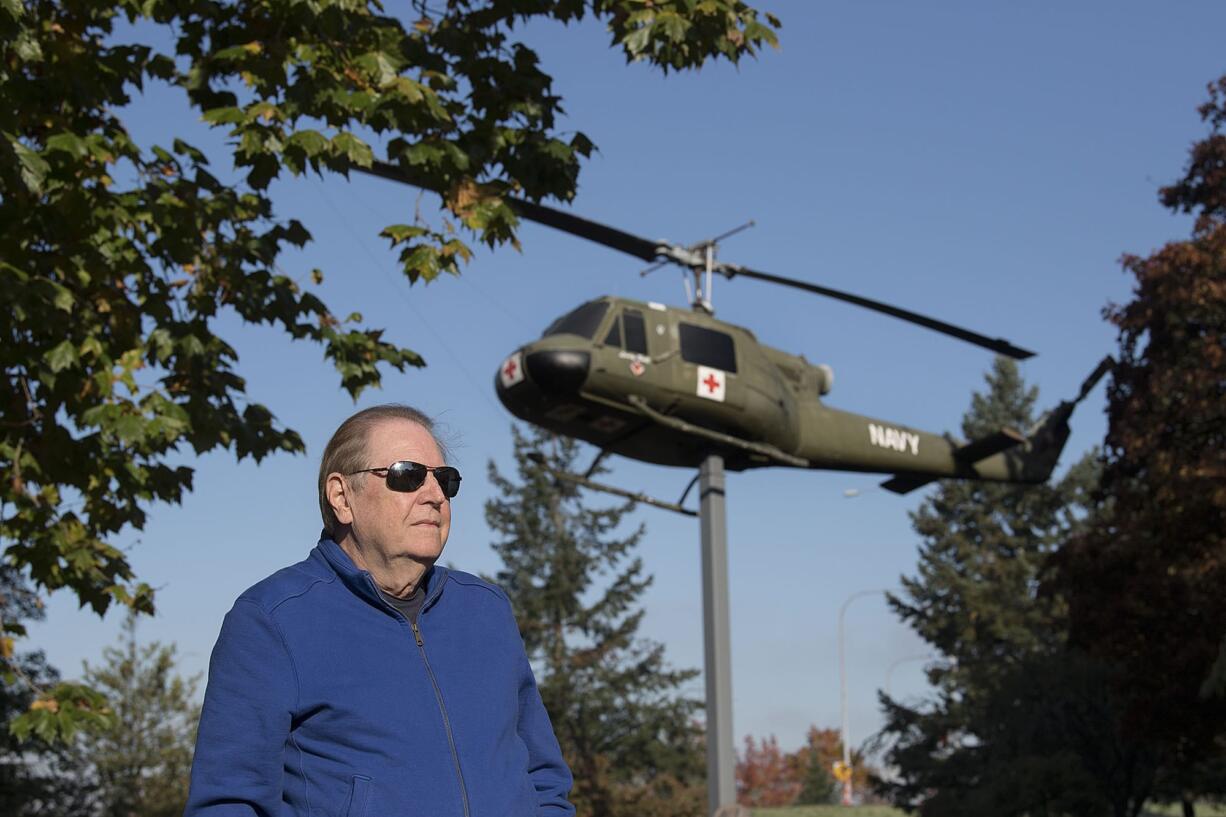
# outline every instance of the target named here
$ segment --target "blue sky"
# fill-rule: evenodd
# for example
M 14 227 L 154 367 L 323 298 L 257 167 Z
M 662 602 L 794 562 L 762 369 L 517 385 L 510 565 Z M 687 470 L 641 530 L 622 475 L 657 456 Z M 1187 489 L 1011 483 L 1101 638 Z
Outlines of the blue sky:
M 1115 340 L 1100 311 L 1130 295 L 1117 259 L 1187 235 L 1188 222 L 1159 208 L 1155 190 L 1179 174 L 1189 145 L 1206 131 L 1194 113 L 1208 82 L 1226 71 L 1226 6 L 1213 2 L 1072 4 L 851 2 L 793 2 L 759 4 L 783 18 L 782 50 L 742 64 L 665 77 L 610 50 L 601 26 L 531 26 L 522 31 L 566 102 L 566 129 L 583 130 L 601 150 L 584 168 L 574 212 L 647 237 L 693 242 L 755 218 L 759 226 L 726 242 L 722 258 L 890 301 L 1039 351 L 1022 369 L 1047 406 L 1071 394 Z M 510 468 L 510 418 L 493 397 L 492 378 L 499 360 L 575 304 L 603 293 L 682 304 L 678 272 L 666 268 L 640 279 L 641 262 L 531 224 L 521 229 L 522 250 L 479 251 L 461 278 L 409 287 L 378 229 L 412 219 L 415 192 L 374 179 L 281 180 L 273 189 L 279 215 L 301 218 L 315 234 L 313 245 L 282 257 L 282 268 L 305 281 L 312 266 L 325 270 L 322 294 L 339 315 L 354 310 L 427 358 L 428 368 L 386 378 L 383 390 L 362 395 L 358 407 L 390 400 L 410 402 L 441 418 L 465 478 L 444 560 L 475 573 L 497 570 L 482 515 L 488 460 Z M 907 518 L 922 496 L 899 497 L 875 488 L 881 477 L 774 469 L 728 477 L 735 733 L 776 734 L 785 748 L 797 747 L 808 724 L 839 724 L 835 616 L 853 591 L 891 587 L 914 570 L 917 541 Z M 218 332 L 234 340 L 251 393 L 306 438 L 309 455 L 238 464 L 225 452 L 197 460 L 196 489 L 181 506 L 156 506 L 145 531 L 124 540 L 139 575 L 159 588 L 158 616 L 142 625 L 142 638 L 178 643 L 185 672 L 203 671 L 225 610 L 245 587 L 309 551 L 320 527 L 313 486 L 319 453 L 334 426 L 355 408 L 317 348 L 291 345 L 273 331 L 220 321 Z M 717 282 L 714 295 L 719 317 L 752 328 L 765 343 L 834 366 L 832 405 L 934 431 L 954 430 L 991 361 L 988 353 L 859 309 L 749 282 Z M 641 553 L 656 582 L 646 596 L 643 635 L 664 643 L 674 665 L 702 667 L 697 523 L 646 508 L 636 514 L 648 527 Z M 881 724 L 874 698 L 892 663 L 926 651 L 876 597 L 857 600 L 848 615 L 851 732 L 857 745 Z M 119 613 L 100 620 L 58 595 L 31 639 L 69 676 L 118 634 Z M 163 140 L 178 132 L 202 144 L 220 144 L 168 90 L 153 88 L 132 104 L 131 123 L 143 138 Z M 669 498 L 679 495 L 691 474 L 615 459 L 609 481 Z M 1103 439 L 1102 386 L 1077 411 L 1063 466 Z M 895 695 L 924 695 L 922 662 L 898 664 L 890 681 Z

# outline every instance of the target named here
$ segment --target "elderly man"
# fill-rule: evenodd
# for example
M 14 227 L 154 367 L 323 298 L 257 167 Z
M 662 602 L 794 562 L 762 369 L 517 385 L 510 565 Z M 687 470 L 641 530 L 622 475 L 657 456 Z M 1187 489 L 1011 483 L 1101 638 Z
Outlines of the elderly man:
M 447 465 L 429 419 L 407 406 L 387 405 L 363 410 L 342 423 L 325 449 L 319 475 L 319 498 L 325 533 L 306 560 L 274 573 L 242 594 L 226 617 L 211 660 L 192 773 L 187 817 L 417 817 L 558 817 L 575 813 L 567 798 L 572 781 L 538 692 L 506 595 L 475 576 L 435 565 L 448 536 L 459 471 Z

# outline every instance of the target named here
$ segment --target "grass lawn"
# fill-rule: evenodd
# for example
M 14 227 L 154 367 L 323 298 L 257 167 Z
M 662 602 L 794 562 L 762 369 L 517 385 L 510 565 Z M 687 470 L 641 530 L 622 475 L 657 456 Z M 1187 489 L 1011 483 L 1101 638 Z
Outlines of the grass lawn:
M 814 805 L 776 808 L 761 808 L 752 810 L 753 817 L 904 817 L 905 812 L 888 806 L 864 806 L 846 807 L 838 805 Z
M 1161 805 L 1151 804 L 1145 808 L 1145 817 L 1176 817 L 1182 814 L 1181 807 L 1177 804 Z M 1196 817 L 1226 817 L 1226 805 L 1220 804 L 1198 803 L 1195 808 Z
M 760 808 L 751 810 L 753 817 L 904 817 L 905 812 L 886 806 L 868 806 L 846 807 L 838 805 L 822 805 L 773 808 Z M 1155 805 L 1147 806 L 1144 813 L 1145 817 L 1176 817 L 1182 813 L 1178 805 Z M 1196 807 L 1196 817 L 1226 817 L 1226 805 L 1199 803 Z

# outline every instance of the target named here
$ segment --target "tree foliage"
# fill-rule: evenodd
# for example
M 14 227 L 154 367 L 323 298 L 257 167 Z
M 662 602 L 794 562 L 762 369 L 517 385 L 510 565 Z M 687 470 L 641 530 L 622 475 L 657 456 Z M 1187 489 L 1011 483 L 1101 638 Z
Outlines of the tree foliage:
M 1118 704 L 1109 691 L 1104 666 L 1069 646 L 1067 603 L 1062 594 L 1045 592 L 1042 583 L 1050 556 L 1087 525 L 1098 509 L 1094 497 L 1099 467 L 1095 455 L 1087 454 L 1056 483 L 1030 486 L 944 481 L 911 517 L 922 542 L 917 573 L 903 579 L 904 593 L 890 599 L 895 611 L 942 657 L 928 668 L 936 693 L 931 699 L 910 703 L 882 698 L 887 723 L 877 739 L 898 775 L 878 787 L 897 804 L 918 809 L 922 815 L 1136 815 L 1149 790 L 1153 772 L 1150 754 L 1118 733 Z M 1037 389 L 1025 385 L 1013 361 L 998 357 L 963 421 L 963 435 L 973 439 L 1005 426 L 1025 429 L 1033 424 Z
M 340 318 L 311 290 L 323 272 L 285 271 L 277 262 L 283 250 L 312 240 L 305 224 L 276 218 L 269 186 L 281 173 L 347 173 L 382 156 L 442 194 L 449 218 L 383 228 L 411 282 L 457 272 L 474 239 L 493 246 L 514 241 L 516 219 L 500 197 L 507 192 L 569 200 L 575 192 L 579 163 L 594 147 L 584 134 L 560 135 L 556 126 L 562 103 L 533 51 L 512 35 L 528 19 L 602 19 L 625 56 L 669 70 L 694 68 L 715 57 L 736 61 L 775 41 L 777 22 L 736 0 L 454 0 L 407 3 L 403 20 L 374 0 L 0 0 L 0 359 L 4 373 L 0 420 L 0 534 L 9 562 L 27 570 L 37 588 L 67 589 L 100 615 L 114 601 L 150 612 L 154 596 L 113 542 L 119 532 L 143 527 L 151 503 L 181 501 L 193 482 L 181 455 L 229 448 L 239 459 L 303 450 L 303 440 L 247 392 L 234 346 L 216 334 L 221 318 L 274 326 L 289 338 L 319 344 L 351 396 L 380 383 L 383 369 L 424 365 L 418 354 L 388 342 L 357 315 Z M 160 145 L 139 143 L 124 121 L 133 95 L 155 82 L 177 89 L 204 122 L 227 133 L 226 150 L 212 156 L 179 137 Z M 86 688 L 57 689 L 58 718 L 21 727 L 70 729 L 97 702 Z
M 1113 686 L 1125 699 L 1127 732 L 1159 741 L 1172 766 L 1186 769 L 1226 751 L 1226 531 L 1226 132 L 1226 76 L 1209 87 L 1209 99 L 1199 110 L 1211 132 L 1193 146 L 1184 177 L 1160 191 L 1161 202 L 1171 209 L 1196 216 L 1191 238 L 1168 244 L 1147 257 L 1124 256 L 1123 267 L 1136 280 L 1131 302 L 1108 309 L 1105 316 L 1119 329 L 1119 362 L 1110 381 L 1103 490 L 1113 507 L 1061 555 L 1059 581 L 1070 598 L 1074 640 L 1114 667 Z
M 643 527 L 620 537 L 617 533 L 633 503 L 611 508 L 589 508 L 573 483 L 556 479 L 549 470 L 574 471 L 578 465 L 579 443 L 535 428 L 526 433 L 514 427 L 516 478 L 505 477 L 491 461 L 488 474 L 499 497 L 486 502 L 486 521 L 498 538 L 492 545 L 504 564 L 495 578 L 512 599 L 529 658 L 534 664 L 543 701 L 576 782 L 571 796 L 580 812 L 612 817 L 666 817 L 699 814 L 704 806 L 702 736 L 694 721 L 700 702 L 687 696 L 683 688 L 698 672 L 668 667 L 662 646 L 637 635 L 643 615 L 639 599 L 652 582 L 634 552 L 643 535 Z M 527 456 L 535 452 L 544 458 L 540 463 Z
M 39 730 L 0 735 L 0 814 L 16 817 L 133 817 L 178 817 L 185 807 L 198 707 L 196 700 L 197 679 L 178 676 L 174 646 L 137 643 L 135 613 L 129 613 L 118 645 L 104 648 L 100 666 L 85 665 L 84 681 L 107 703 L 107 719 L 96 729 L 74 731 L 70 741 L 51 740 Z M 60 676 L 39 654 L 22 656 L 16 666 L 27 676 L 22 683 L 8 676 L 0 687 L 0 715 L 10 719 L 38 701 L 38 690 L 50 687 Z M 35 620 L 42 615 L 35 596 L 15 570 L 1 568 L 0 587 L 5 613 Z
M 16 817 L 41 817 L 46 814 L 64 817 L 85 817 L 92 802 L 91 789 L 81 773 L 75 754 L 62 743 L 51 743 L 34 734 L 16 735 L 0 731 L 0 814 Z M 49 665 L 41 652 L 13 654 L 12 642 L 5 642 L 7 669 L 0 680 L 0 722 L 6 722 L 26 711 L 38 698 L 39 691 L 53 687 L 59 679 L 59 673 Z M 12 567 L 0 565 L 0 614 L 5 622 L 20 628 L 25 622 L 42 620 L 44 612 L 37 596 L 20 573 Z
M 750 735 L 745 736 L 743 749 L 738 755 L 736 767 L 737 801 L 747 807 L 772 807 L 828 804 L 838 799 L 839 785 L 831 775 L 834 762 L 843 760 L 842 741 L 838 730 L 810 725 L 804 745 L 792 753 L 782 752 L 774 735 L 757 741 Z M 870 778 L 879 773 L 857 749 L 851 752 L 853 788 L 861 802 L 874 799 L 869 787 Z
M 113 708 L 114 718 L 109 729 L 83 732 L 74 746 L 83 764 L 87 764 L 97 806 L 96 817 L 177 817 L 183 813 L 187 799 L 189 777 L 199 711 L 196 694 L 199 678 L 184 678 L 176 672 L 176 647 L 159 643 L 139 644 L 136 637 L 137 619 L 131 612 L 126 619 L 119 645 L 104 648 L 101 666 L 86 665 L 85 681 L 105 695 Z
M 752 735 L 746 735 L 742 752 L 738 753 L 736 767 L 737 803 L 750 807 L 770 807 L 789 806 L 794 803 L 803 785 L 797 778 L 795 771 L 787 756 L 780 748 L 774 735 L 756 741 Z
M 806 744 L 791 757 L 797 778 L 800 782 L 801 788 L 794 802 L 799 805 L 821 804 L 835 801 L 839 787 L 831 773 L 834 762 L 842 760 L 842 741 L 839 731 L 829 728 L 821 729 L 811 725 L 806 735 Z M 854 750 L 851 755 L 852 767 L 852 783 L 855 791 L 867 792 L 870 770 L 860 752 Z

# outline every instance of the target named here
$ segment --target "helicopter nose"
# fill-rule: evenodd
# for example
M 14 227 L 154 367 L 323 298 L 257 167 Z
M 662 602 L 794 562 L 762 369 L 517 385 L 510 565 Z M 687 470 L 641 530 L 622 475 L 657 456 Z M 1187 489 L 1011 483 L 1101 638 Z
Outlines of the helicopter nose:
M 586 380 L 590 365 L 590 354 L 584 351 L 564 350 L 543 350 L 527 354 L 526 359 L 526 367 L 532 380 L 542 392 L 558 395 L 567 395 L 576 393 Z

